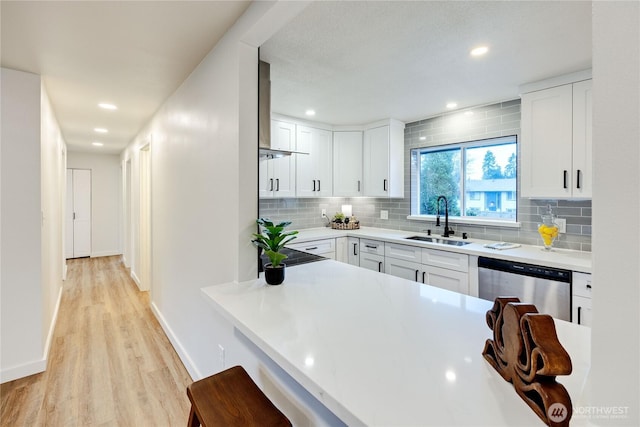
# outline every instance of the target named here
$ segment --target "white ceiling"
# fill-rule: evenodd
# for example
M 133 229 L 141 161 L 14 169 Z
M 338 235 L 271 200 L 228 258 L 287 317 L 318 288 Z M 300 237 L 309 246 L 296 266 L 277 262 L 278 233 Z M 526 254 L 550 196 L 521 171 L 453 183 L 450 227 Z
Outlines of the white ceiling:
M 137 134 L 163 102 L 184 80 L 249 5 L 248 1 L 10 1 L 0 2 L 1 24 L 1 63 L 3 67 L 26 71 L 42 75 L 46 89 L 70 151 L 93 151 L 118 154 Z M 116 111 L 106 111 L 96 107 L 99 102 L 114 103 L 120 108 Z M 105 135 L 95 134 L 94 127 L 108 128 L 109 133 Z M 90 145 L 94 141 L 104 142 L 104 146 L 99 149 Z
M 448 102 L 456 101 L 459 108 L 518 98 L 518 85 L 591 68 L 591 2 L 562 1 L 420 1 L 416 2 L 316 2 L 307 8 L 287 26 L 261 47 L 261 58 L 271 64 L 272 92 L 272 108 L 274 112 L 302 118 L 306 109 L 313 108 L 317 114 L 312 120 L 333 124 L 361 124 L 390 117 L 409 122 L 443 113 Z M 490 52 L 482 58 L 473 58 L 468 54 L 472 48 L 482 44 L 489 46 Z
M 334 124 L 358 124 L 391 117 L 407 122 L 441 113 L 448 101 L 457 101 L 460 108 L 518 97 L 518 85 L 591 67 L 591 2 L 562 1 L 504 2 L 471 1 L 351 2 L 327 2 L 313 3 L 261 48 L 261 57 L 272 64 L 273 111 L 300 118 L 308 107 L 318 111 L 314 120 Z M 164 101 L 174 91 L 250 4 L 246 1 L 4 1 L 0 2 L 1 26 L 1 64 L 6 67 L 41 74 L 70 151 L 120 152 L 136 135 Z M 485 42 L 491 50 L 484 58 L 469 58 L 469 49 Z M 99 101 L 118 104 L 118 111 L 107 111 L 97 108 Z M 95 126 L 110 129 L 106 136 L 94 133 Z M 94 140 L 106 144 L 99 149 L 90 145 Z

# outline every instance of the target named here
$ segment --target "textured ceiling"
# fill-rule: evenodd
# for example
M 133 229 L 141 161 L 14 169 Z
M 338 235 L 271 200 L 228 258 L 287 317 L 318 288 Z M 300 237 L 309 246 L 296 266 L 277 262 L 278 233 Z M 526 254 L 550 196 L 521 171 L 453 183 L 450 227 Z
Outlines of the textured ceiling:
M 591 68 L 591 3 L 574 1 L 524 1 L 502 2 L 471 1 L 413 2 L 315 2 L 261 47 L 261 58 L 271 64 L 273 112 L 302 118 L 306 109 L 313 108 L 317 113 L 313 120 L 334 124 L 359 124 L 391 117 L 408 122 L 442 113 L 447 102 L 456 101 L 460 108 L 517 98 L 519 85 L 559 75 Z M 490 52 L 482 58 L 471 58 L 469 51 L 481 43 L 489 46 Z

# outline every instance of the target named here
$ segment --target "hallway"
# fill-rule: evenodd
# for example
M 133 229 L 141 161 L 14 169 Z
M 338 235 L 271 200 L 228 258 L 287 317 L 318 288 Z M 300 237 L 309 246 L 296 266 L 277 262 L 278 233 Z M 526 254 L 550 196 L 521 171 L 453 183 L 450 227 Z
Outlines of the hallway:
M 68 277 L 64 283 L 62 299 L 46 372 L 3 384 L 1 388 L 1 407 L 0 426 L 33 426 L 146 425 L 163 426 L 186 425 L 190 406 L 185 390 L 191 379 L 151 311 L 148 292 L 140 292 L 130 277 L 119 256 L 68 260 Z

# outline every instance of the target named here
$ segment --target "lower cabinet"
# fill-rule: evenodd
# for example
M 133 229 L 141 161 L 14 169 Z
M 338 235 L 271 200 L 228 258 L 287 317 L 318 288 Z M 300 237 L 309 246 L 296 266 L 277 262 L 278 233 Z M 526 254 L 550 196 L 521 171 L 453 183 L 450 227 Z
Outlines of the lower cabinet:
M 592 287 L 591 274 L 585 273 L 573 272 L 572 277 L 572 322 L 575 323 L 591 327 L 592 317 L 592 302 L 591 297 Z
M 348 237 L 347 244 L 347 262 L 351 265 L 360 266 L 360 239 L 355 237 Z
M 359 239 L 359 266 L 365 268 L 383 273 L 385 272 L 385 257 L 384 253 L 385 249 L 385 242 L 367 239 Z
M 392 275 L 453 291 L 469 295 L 469 266 L 468 255 L 458 253 L 392 243 L 385 243 L 385 272 Z
M 344 263 L 348 263 L 348 237 L 339 237 L 335 239 L 335 260 Z

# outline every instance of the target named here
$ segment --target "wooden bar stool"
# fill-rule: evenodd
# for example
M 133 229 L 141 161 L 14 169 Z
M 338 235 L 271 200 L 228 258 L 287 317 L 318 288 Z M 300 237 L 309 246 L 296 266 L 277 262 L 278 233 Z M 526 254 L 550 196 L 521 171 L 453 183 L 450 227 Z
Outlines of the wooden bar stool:
M 276 407 L 256 385 L 244 369 L 240 366 L 235 366 L 219 373 L 195 382 L 187 387 L 187 394 L 192 404 L 189 418 L 188 427 L 196 427 L 201 425 L 205 427 L 258 426 L 291 426 L 291 422 Z

